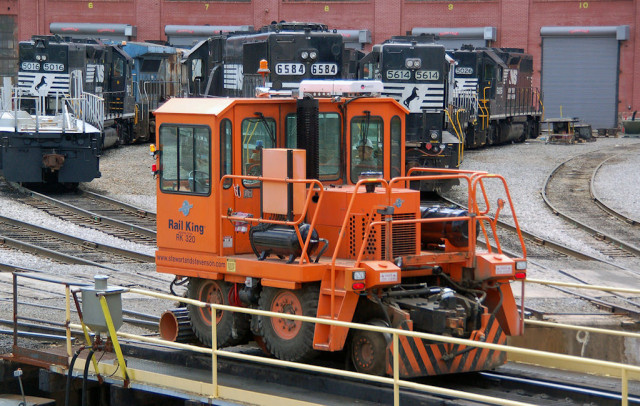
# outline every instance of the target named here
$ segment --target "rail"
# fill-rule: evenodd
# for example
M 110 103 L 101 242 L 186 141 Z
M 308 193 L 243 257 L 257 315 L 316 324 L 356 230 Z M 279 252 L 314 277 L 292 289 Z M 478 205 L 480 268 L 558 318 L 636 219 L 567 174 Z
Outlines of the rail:
M 111 317 L 111 308 L 106 305 L 106 299 L 98 292 L 102 310 L 117 357 L 117 366 L 112 363 L 99 363 L 95 357 L 91 359 L 93 371 L 101 382 L 104 376 L 118 383 L 120 378 L 115 375 L 118 370 L 127 387 L 131 384 L 160 385 L 178 390 L 187 391 L 206 397 L 210 400 L 222 397 L 233 399 L 232 394 L 236 393 L 219 384 L 217 373 L 217 361 L 219 356 L 272 365 L 278 365 L 303 370 L 354 378 L 391 385 L 394 391 L 394 405 L 400 405 L 400 388 L 408 388 L 448 396 L 500 405 L 526 405 L 526 403 L 512 401 L 411 382 L 399 379 L 399 336 L 415 337 L 421 339 L 475 347 L 566 362 L 618 370 L 621 377 L 621 405 L 628 405 L 628 386 L 629 372 L 640 376 L 640 367 L 626 364 L 508 346 L 404 330 L 302 316 L 215 304 L 201 302 L 193 299 L 181 298 L 181 302 L 203 308 L 210 307 L 213 315 L 216 310 L 243 313 L 260 316 L 284 318 L 303 322 L 318 323 L 383 333 L 392 335 L 393 345 L 393 377 L 374 376 L 360 373 L 236 353 L 218 349 L 216 345 L 216 323 L 212 324 L 212 348 L 206 348 L 188 344 L 176 343 L 152 337 L 116 332 Z M 119 337 L 123 339 L 158 344 L 168 347 L 212 355 L 211 384 L 188 385 L 183 379 L 173 376 L 159 376 L 159 374 L 148 374 L 128 368 L 118 342 Z M 71 286 L 88 286 L 84 284 L 57 280 L 32 273 L 22 272 L 17 269 L 13 274 L 14 316 L 14 349 L 17 349 L 17 335 L 18 278 L 23 277 L 64 286 L 65 292 L 66 344 L 67 358 L 62 366 L 68 369 L 67 373 L 72 373 L 73 365 L 67 364 L 73 353 L 71 338 L 72 329 L 83 333 L 88 346 L 92 345 L 89 327 L 84 324 L 75 293 L 71 291 Z M 128 293 L 146 296 L 175 302 L 176 296 L 139 289 L 121 289 L 124 294 Z M 71 323 L 71 299 L 72 293 L 80 318 L 80 324 Z M 580 284 L 566 284 L 583 288 L 617 290 L 600 286 L 588 287 Z M 532 280 L 529 282 L 554 284 L 555 282 Z M 639 293 L 640 291 L 623 289 L 632 293 Z M 564 328 L 574 328 L 574 326 L 559 325 Z M 137 379 L 149 379 L 143 382 Z

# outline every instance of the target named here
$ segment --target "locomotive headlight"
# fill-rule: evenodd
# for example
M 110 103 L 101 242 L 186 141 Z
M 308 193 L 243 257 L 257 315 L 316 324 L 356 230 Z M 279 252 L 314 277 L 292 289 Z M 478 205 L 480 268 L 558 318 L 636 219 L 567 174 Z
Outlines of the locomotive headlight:
M 309 53 L 309 57 L 313 60 L 317 59 L 317 53 L 318 52 L 312 51 Z
M 526 270 L 527 268 L 527 261 L 517 261 L 515 262 L 516 268 L 516 270 Z
M 353 271 L 352 276 L 352 280 L 365 280 L 366 276 L 366 272 L 363 270 L 359 270 L 357 271 Z
M 36 60 L 38 61 L 42 60 L 41 59 L 40 55 L 36 55 Z
M 438 138 L 438 132 L 435 130 L 431 130 L 430 133 L 430 138 L 433 140 L 437 140 Z
M 301 57 L 304 61 L 305 60 L 309 57 L 309 53 L 306 51 L 302 51 L 301 53 Z
M 410 69 L 419 69 L 421 66 L 421 60 L 418 58 L 407 58 L 405 61 L 405 66 Z

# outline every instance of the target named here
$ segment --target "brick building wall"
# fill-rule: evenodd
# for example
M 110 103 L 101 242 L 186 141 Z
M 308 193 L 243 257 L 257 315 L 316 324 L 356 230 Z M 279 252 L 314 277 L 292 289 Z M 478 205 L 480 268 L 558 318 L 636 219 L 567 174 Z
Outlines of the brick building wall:
M 334 29 L 370 29 L 374 44 L 395 35 L 401 35 L 416 27 L 497 27 L 496 41 L 490 45 L 523 48 L 534 56 L 536 73 L 535 82 L 540 85 L 541 49 L 540 28 L 544 26 L 608 26 L 629 25 L 631 29 L 630 39 L 620 42 L 619 111 L 640 110 L 640 35 L 636 29 L 640 22 L 639 0 L 601 0 L 579 1 L 551 0 L 431 1 L 391 0 L 340 1 L 309 1 L 263 0 L 228 2 L 145 0 L 120 1 L 116 0 L 0 0 L 0 15 L 16 15 L 18 40 L 24 40 L 35 34 L 48 34 L 50 22 L 82 22 L 130 24 L 136 26 L 139 40 L 165 40 L 164 25 L 252 25 L 256 28 L 274 21 L 308 21 L 324 23 Z

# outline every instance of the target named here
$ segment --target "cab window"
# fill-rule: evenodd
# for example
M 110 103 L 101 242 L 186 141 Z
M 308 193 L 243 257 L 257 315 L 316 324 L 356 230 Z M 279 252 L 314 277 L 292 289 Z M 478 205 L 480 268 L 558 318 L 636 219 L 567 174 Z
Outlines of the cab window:
M 192 78 L 191 76 L 192 81 L 201 80 L 202 80 L 203 76 L 203 63 L 202 59 L 193 59 L 191 62 Z
M 232 174 L 232 163 L 233 165 L 232 156 L 232 122 L 228 119 L 224 119 L 221 123 L 220 133 L 221 137 L 220 148 L 220 177 L 228 174 Z
M 368 115 L 353 118 L 350 125 L 352 153 L 351 158 L 351 182 L 356 183 L 363 172 L 378 172 L 382 177 L 383 167 L 382 161 L 384 156 L 383 145 L 383 121 L 381 117 L 375 117 Z
M 259 176 L 262 174 L 262 150 L 265 148 L 272 148 L 276 147 L 275 137 L 276 135 L 276 124 L 274 119 L 263 117 L 243 119 L 241 128 L 242 134 L 242 175 Z M 259 182 L 245 180 L 244 185 L 250 187 L 257 187 Z
M 401 120 L 398 116 L 394 116 L 391 121 L 391 130 L 390 134 L 391 138 L 391 177 L 397 177 L 402 175 L 401 160 Z
M 340 150 L 341 128 L 340 116 L 336 113 L 319 113 L 318 121 L 319 133 L 319 150 L 318 155 L 320 180 L 326 181 L 331 180 L 338 180 L 340 173 Z M 286 148 L 297 148 L 297 114 L 289 114 L 286 119 Z
M 124 74 L 124 62 L 121 58 L 117 58 L 113 66 L 114 71 L 113 76 L 118 77 L 123 76 Z
M 161 125 L 160 130 L 159 146 L 160 154 L 160 189 L 164 192 L 173 192 L 205 195 L 210 193 L 211 178 L 210 155 L 210 128 L 202 126 L 176 125 Z

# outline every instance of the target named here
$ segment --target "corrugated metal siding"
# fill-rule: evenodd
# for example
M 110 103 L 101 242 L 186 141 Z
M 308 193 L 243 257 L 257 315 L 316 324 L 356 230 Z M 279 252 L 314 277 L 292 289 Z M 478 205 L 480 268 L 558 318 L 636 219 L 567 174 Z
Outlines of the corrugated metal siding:
M 542 88 L 544 96 L 545 116 L 549 118 L 560 117 L 560 106 L 562 106 L 562 117 L 578 117 L 584 122 L 591 124 L 593 128 L 614 128 L 617 124 L 617 112 L 619 45 L 614 35 L 610 37 L 543 37 L 542 62 Z
M 17 50 L 16 27 L 14 16 L 0 15 L 0 77 L 11 77 L 15 78 L 17 75 L 17 63 L 18 59 Z

